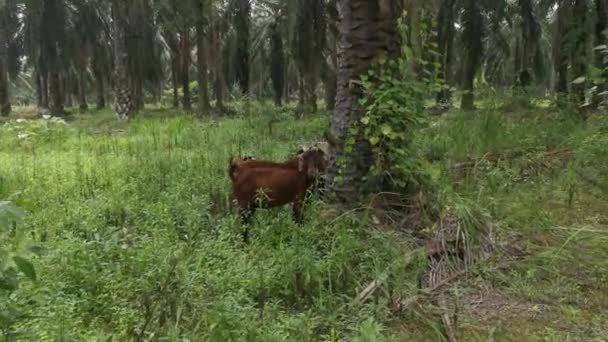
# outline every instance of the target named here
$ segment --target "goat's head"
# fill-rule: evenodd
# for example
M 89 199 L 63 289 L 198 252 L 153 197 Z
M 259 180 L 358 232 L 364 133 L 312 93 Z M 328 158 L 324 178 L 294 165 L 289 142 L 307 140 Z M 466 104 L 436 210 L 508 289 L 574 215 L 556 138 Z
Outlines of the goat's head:
M 322 173 L 324 173 L 326 168 L 327 164 L 323 150 L 316 147 L 313 147 L 309 149 L 301 149 L 298 154 L 298 171 L 304 173 L 309 177 L 315 177 Z
M 308 143 L 301 146 L 297 152 L 296 154 L 299 155 L 304 153 L 307 151 L 314 149 L 320 150 L 326 155 L 329 151 L 329 143 L 321 141 L 322 142 L 315 142 L 311 144 Z

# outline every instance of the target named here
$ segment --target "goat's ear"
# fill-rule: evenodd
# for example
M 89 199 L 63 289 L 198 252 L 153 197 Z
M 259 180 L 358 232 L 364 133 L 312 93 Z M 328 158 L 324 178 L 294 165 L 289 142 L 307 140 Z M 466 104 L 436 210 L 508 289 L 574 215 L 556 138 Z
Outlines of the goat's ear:
M 323 155 L 328 154 L 329 150 L 329 143 L 325 142 L 320 142 L 316 144 L 316 147 Z

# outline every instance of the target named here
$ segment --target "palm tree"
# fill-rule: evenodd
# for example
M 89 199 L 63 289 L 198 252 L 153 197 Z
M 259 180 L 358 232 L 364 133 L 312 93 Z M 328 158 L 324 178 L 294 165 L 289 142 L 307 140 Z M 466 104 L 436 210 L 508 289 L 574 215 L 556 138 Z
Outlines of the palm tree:
M 595 29 L 595 41 L 594 46 L 605 45 L 608 41 L 608 1 L 604 0 L 595 0 L 595 10 L 597 18 Z M 598 48 L 596 58 L 596 64 L 601 67 L 603 64 L 603 56 L 601 56 L 601 52 Z
M 127 55 L 129 78 L 131 81 L 131 92 L 133 97 L 134 107 L 137 110 L 143 108 L 145 89 L 157 89 L 159 84 L 163 78 L 162 58 L 163 54 L 159 30 L 156 20 L 155 12 L 152 3 L 148 0 L 128 0 L 127 24 L 129 29 L 126 41 Z
M 338 16 L 336 0 L 329 0 L 327 3 L 327 39 L 325 49 L 325 57 L 322 62 L 323 70 L 323 78 L 325 94 L 326 109 L 329 111 L 333 111 L 335 106 L 337 83 L 337 55 L 336 46 L 339 35 L 338 28 Z
M 233 24 L 235 31 L 236 46 L 235 57 L 235 75 L 241 91 L 245 94 L 249 94 L 249 70 L 250 62 L 249 49 L 250 43 L 251 9 L 250 0 L 233 0 L 231 6 L 232 8 Z
M 182 105 L 185 110 L 192 110 L 191 103 L 190 85 L 189 70 L 191 62 L 191 31 L 189 26 L 185 23 L 181 25 L 179 37 L 179 76 L 181 83 L 183 95 L 182 100 Z
M 571 1 L 560 1 L 558 7 L 556 15 L 557 27 L 553 49 L 554 49 L 555 71 L 557 76 L 556 91 L 560 96 L 568 93 L 568 71 L 569 65 L 568 52 L 570 48 L 569 39 L 571 28 L 569 21 L 572 9 Z
M 439 50 L 441 61 L 441 68 L 440 72 L 442 78 L 445 83 L 445 87 L 437 94 L 437 105 L 449 107 L 451 106 L 451 92 L 450 90 L 453 58 L 454 52 L 455 21 L 456 17 L 455 13 L 456 7 L 455 9 L 456 0 L 446 0 L 441 3 L 438 15 L 438 33 L 437 37 Z
M 9 0 L 0 6 L 0 116 L 8 116 L 11 111 L 11 104 L 9 98 L 9 71 L 14 75 L 18 74 L 18 63 L 12 59 L 16 59 L 17 54 L 15 52 L 16 47 L 15 40 L 16 31 L 18 24 L 17 15 L 17 5 L 15 0 Z M 10 70 L 11 65 L 16 66 L 17 70 Z
M 474 81 L 482 61 L 483 53 L 483 40 L 485 32 L 481 4 L 476 0 L 464 0 L 463 15 L 462 20 L 463 30 L 462 37 L 466 54 L 464 57 L 464 93 L 462 97 L 461 108 L 465 110 L 471 110 L 475 108 L 474 102 L 475 98 L 474 93 Z
M 521 20 L 521 36 L 519 42 L 521 44 L 518 48 L 519 54 L 515 56 L 516 60 L 516 65 L 515 70 L 519 75 L 519 84 L 525 87 L 529 85 L 529 78 L 531 67 L 535 57 L 538 52 L 542 30 L 540 23 L 537 18 L 535 11 L 535 2 L 532 0 L 518 0 L 518 4 Z
M 130 118 L 135 113 L 135 105 L 133 101 L 132 94 L 129 69 L 129 59 L 127 47 L 127 30 L 128 6 L 127 2 L 120 0 L 113 0 L 112 5 L 112 16 L 114 41 L 114 71 L 115 93 L 115 110 L 119 118 L 124 119 Z
M 63 58 L 61 54 L 65 47 L 65 12 L 66 8 L 63 0 L 48 0 L 41 3 L 34 0 L 27 0 L 26 6 L 32 25 L 31 29 L 36 31 L 32 38 L 36 40 L 29 42 L 34 45 L 41 64 L 39 71 L 46 77 L 48 71 L 48 87 L 50 114 L 57 116 L 65 116 L 64 103 L 65 98 L 63 93 L 61 75 L 64 69 Z
M 216 110 L 220 113 L 224 112 L 224 98 L 226 91 L 226 84 L 224 66 L 222 56 L 223 46 L 222 44 L 226 29 L 226 22 L 222 20 L 222 6 L 216 1 L 212 1 L 212 5 L 209 12 L 210 44 L 210 57 L 212 61 L 213 77 L 213 85 L 216 104 Z
M 396 11 L 392 9 L 393 1 L 387 0 L 378 1 L 358 0 L 338 0 L 338 8 L 340 12 L 340 40 L 338 44 L 338 82 L 336 107 L 331 118 L 331 125 L 328 137 L 330 144 L 330 157 L 331 165 L 328 171 L 328 186 L 333 189 L 339 199 L 348 203 L 353 203 L 357 199 L 361 183 L 368 172 L 373 161 L 370 144 L 362 135 L 356 136 L 352 153 L 345 150 L 345 144 L 350 127 L 359 121 L 363 114 L 363 110 L 358 103 L 363 94 L 363 90 L 358 84 L 357 80 L 368 71 L 375 59 L 383 54 L 389 58 L 399 54 L 399 36 L 394 16 Z M 346 161 L 342 168 L 338 161 Z
M 43 7 L 40 1 L 29 0 L 24 2 L 19 14 L 22 18 L 23 26 L 22 38 L 23 42 L 25 55 L 28 55 L 28 62 L 34 69 L 34 79 L 36 86 L 36 90 L 39 110 L 44 111 L 49 110 L 49 63 L 41 43 L 46 37 L 47 32 L 43 29 L 42 25 Z
M 106 107 L 106 85 L 110 85 L 111 79 L 112 61 L 113 57 L 112 50 L 112 43 L 104 26 L 101 34 L 97 35 L 97 38 L 92 45 L 92 49 L 91 68 L 96 88 L 96 107 L 98 110 Z
M 279 31 L 280 26 L 278 18 L 270 25 L 271 36 L 270 40 L 271 50 L 270 54 L 271 67 L 270 65 L 271 73 L 271 79 L 274 92 L 274 101 L 276 106 L 281 106 L 284 92 L 285 71 L 285 59 L 283 47 L 283 42 L 280 30 Z
M 326 6 L 322 0 L 299 0 L 292 2 L 289 14 L 293 23 L 290 27 L 291 33 L 291 39 L 292 53 L 299 72 L 299 80 L 300 110 L 307 112 L 316 112 L 317 108 L 317 104 L 316 89 L 318 81 L 320 69 L 318 64 L 323 60 L 323 51 L 326 47 L 325 40 L 327 34 L 326 29 Z
M 208 21 L 208 17 L 211 7 L 207 0 L 198 0 L 197 12 L 198 16 L 196 23 L 197 64 L 198 72 L 198 106 L 199 114 L 202 115 L 210 110 L 210 104 L 208 90 Z
M 77 95 L 79 106 L 81 112 L 88 110 L 88 104 L 86 99 L 88 74 L 88 68 L 93 51 L 99 36 L 104 36 L 103 25 L 93 4 L 85 1 L 73 1 L 73 6 L 67 6 L 71 10 L 67 33 L 67 38 L 69 49 L 68 54 L 76 73 L 77 85 Z
M 605 93 L 608 89 L 608 58 L 605 54 L 608 49 L 601 49 L 596 47 L 605 46 L 608 44 L 608 1 L 604 0 L 595 0 L 596 8 L 597 21 L 595 29 L 595 40 L 594 45 L 596 48 L 595 64 L 598 69 L 602 70 L 602 81 L 599 87 L 597 94 Z M 601 102 L 601 98 L 596 98 L 593 104 L 598 104 Z
M 573 73 L 573 78 L 576 79 L 587 76 L 589 62 L 591 61 L 588 51 L 588 47 L 590 35 L 590 28 L 588 24 L 588 19 L 590 15 L 588 0 L 574 0 L 573 9 L 571 20 L 572 29 L 573 29 L 571 56 L 571 66 Z M 573 82 L 573 93 L 574 99 L 579 105 L 585 103 L 585 91 L 587 82 Z

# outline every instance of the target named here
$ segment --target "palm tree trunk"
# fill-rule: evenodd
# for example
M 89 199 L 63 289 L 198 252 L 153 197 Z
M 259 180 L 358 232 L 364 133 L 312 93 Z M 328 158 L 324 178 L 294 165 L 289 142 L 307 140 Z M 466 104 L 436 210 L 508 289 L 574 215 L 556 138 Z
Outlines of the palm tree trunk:
M 236 76 L 241 90 L 243 94 L 249 94 L 249 89 L 250 83 L 249 76 L 249 46 L 250 24 L 250 17 L 251 7 L 250 0 L 237 0 L 234 26 L 235 26 L 237 44 L 236 51 L 237 62 L 236 69 Z
M 338 6 L 340 17 L 340 40 L 338 44 L 338 78 L 336 106 L 331 119 L 331 125 L 328 137 L 330 144 L 330 166 L 328 172 L 328 186 L 333 189 L 338 199 L 347 203 L 356 203 L 364 178 L 367 174 L 373 162 L 373 157 L 370 144 L 361 133 L 355 137 L 355 142 L 352 153 L 348 153 L 344 147 L 351 127 L 358 123 L 365 111 L 358 103 L 363 94 L 361 86 L 356 83 L 362 75 L 368 71 L 373 61 L 381 54 L 385 54 L 390 59 L 399 53 L 399 36 L 397 30 L 396 21 L 393 17 L 394 11 L 386 10 L 386 0 L 375 1 L 363 0 L 338 0 Z M 341 159 L 346 162 L 341 168 L 336 161 Z M 341 179 L 337 181 L 338 173 Z
M 4 62 L 0 60 L 0 115 L 5 117 L 9 115 L 11 111 L 11 104 L 9 99 L 8 82 L 8 74 L 6 68 L 6 66 Z
M 475 103 L 474 82 L 475 74 L 470 71 L 471 67 L 467 65 L 467 71 L 465 71 L 464 90 L 462 97 L 461 105 L 461 109 L 466 110 L 474 110 L 475 106 L 474 101 Z
M 88 109 L 88 105 L 86 97 L 86 75 L 85 70 L 81 70 L 79 71 L 78 80 L 78 96 L 79 108 L 80 112 L 86 112 Z
M 133 84 L 133 88 L 132 93 L 133 93 L 134 105 L 137 111 L 138 110 L 143 110 L 145 105 L 144 101 L 143 82 L 142 75 L 138 73 L 133 73 L 132 80 Z
M 112 8 L 114 35 L 114 55 L 115 61 L 114 70 L 116 105 L 115 111 L 120 119 L 129 119 L 135 113 L 135 108 L 131 91 L 129 79 L 129 62 L 126 44 L 126 37 L 127 27 L 126 18 L 128 5 L 126 1 L 120 0 L 113 0 Z
M 274 98 L 275 106 L 279 107 L 281 106 L 284 92 L 285 68 L 285 60 L 283 48 L 283 43 L 278 23 L 271 24 L 271 35 L 270 68 L 272 85 L 274 93 Z
M 179 63 L 178 56 L 174 53 L 173 52 L 171 59 L 172 57 L 172 64 L 171 75 L 173 100 L 172 103 L 173 108 L 175 109 L 179 108 L 179 87 L 178 83 L 179 77 L 178 72 L 179 74 Z
M 39 109 L 49 109 L 49 90 L 48 73 L 43 67 L 38 69 L 43 71 L 38 71 L 38 78 L 37 80 L 38 90 L 40 98 Z
M 72 107 L 71 96 L 71 90 L 69 82 L 69 74 L 65 73 L 60 73 L 61 86 L 60 91 L 62 95 L 63 93 L 64 102 L 64 106 L 68 108 Z
M 190 80 L 189 78 L 190 56 L 191 51 L 190 36 L 189 28 L 185 27 L 182 31 L 180 35 L 180 78 L 183 94 L 182 101 L 182 105 L 185 110 L 191 110 Z
M 62 116 L 65 114 L 64 107 L 64 96 L 62 93 L 62 89 L 61 78 L 59 72 L 53 70 L 49 72 L 49 80 L 48 84 L 49 90 L 50 105 L 49 107 L 51 115 L 58 116 Z
M 596 11 L 597 19 L 595 30 L 595 41 L 594 46 L 604 45 L 608 43 L 608 1 L 604 0 L 595 0 L 596 7 Z M 604 59 L 606 58 L 601 50 L 596 50 L 596 65 L 600 68 L 604 68 Z
M 595 41 L 594 46 L 604 45 L 608 44 L 608 0 L 595 0 L 596 6 L 597 21 L 595 31 Z M 598 87 L 594 101 L 594 105 L 599 105 L 602 100 L 601 96 L 597 94 L 605 93 L 608 89 L 608 56 L 605 56 L 605 52 L 596 49 L 595 64 L 599 70 L 603 70 L 602 75 L 603 83 Z M 605 99 L 608 96 L 604 96 Z
M 579 28 L 573 31 L 577 34 L 573 37 L 574 41 L 573 49 L 571 49 L 572 55 L 571 57 L 572 63 L 573 78 L 583 77 L 587 76 L 588 65 L 590 61 L 587 51 L 588 40 L 589 36 L 587 30 Z M 576 27 L 583 27 L 584 23 L 587 19 L 587 14 L 588 10 L 587 5 L 587 0 L 576 0 L 574 4 L 572 20 L 573 20 L 572 25 L 576 25 Z M 573 92 L 574 100 L 577 105 L 582 105 L 585 101 L 585 96 L 586 82 L 575 84 L 573 84 Z
M 8 59 L 8 53 L 7 49 L 8 43 L 8 37 L 7 28 L 5 27 L 4 18 L 0 18 L 0 116 L 8 116 L 11 111 L 11 106 L 9 98 L 8 69 L 7 65 Z M 2 16 L 6 16 L 5 9 L 0 8 L 0 13 Z
M 162 95 L 163 95 L 164 84 L 163 80 L 161 80 L 155 85 L 154 90 L 154 101 L 157 106 L 160 106 L 161 104 Z
M 205 34 L 205 22 L 201 18 L 197 26 L 197 55 L 198 77 L 198 105 L 199 115 L 203 115 L 209 111 L 210 107 L 208 85 L 208 65 L 207 42 L 207 38 Z
M 211 13 L 211 23 L 210 27 L 212 28 L 212 47 L 214 78 L 214 93 L 216 101 L 216 108 L 219 113 L 224 112 L 224 99 L 225 79 L 223 63 L 221 56 L 221 52 L 222 48 L 221 43 L 221 26 L 214 13 Z
M 306 98 L 306 91 L 304 79 L 305 78 L 302 72 L 299 73 L 298 82 L 298 111 L 301 112 L 305 112 Z
M 328 37 L 328 46 L 329 62 L 325 63 L 324 80 L 325 94 L 326 110 L 332 112 L 335 108 L 336 95 L 337 87 L 337 43 L 339 35 L 338 26 L 337 27 L 339 21 L 336 3 L 336 0 L 330 0 L 327 5 L 329 34 Z
M 61 76 L 62 68 L 62 64 L 60 60 L 59 51 L 64 45 L 63 35 L 65 20 L 63 14 L 64 4 L 62 0 L 47 0 L 43 2 L 42 11 L 42 20 L 41 24 L 42 38 L 40 62 L 45 64 L 44 70 L 48 70 L 48 88 L 50 107 L 50 114 L 56 116 L 61 116 L 65 115 L 64 104 L 65 97 L 62 91 L 63 86 Z
M 450 91 L 452 67 L 454 51 L 453 52 L 455 30 L 454 26 L 455 18 L 455 0 L 444 0 L 441 5 L 438 17 L 438 45 L 441 58 L 441 70 L 440 68 L 441 77 L 445 83 L 443 89 L 438 92 L 436 101 L 438 106 L 447 108 L 451 107 L 451 99 L 452 95 Z
M 305 74 L 305 83 L 304 81 L 305 86 L 306 102 L 307 112 L 312 113 L 317 113 L 317 99 L 316 92 L 317 78 L 316 73 L 317 75 L 316 67 L 312 67 L 309 72 Z
M 103 77 L 101 73 L 95 70 L 94 74 L 96 86 L 97 98 L 97 102 L 96 107 L 99 111 L 100 110 L 106 107 L 105 91 L 105 82 Z
M 40 75 L 37 67 L 36 66 L 33 73 L 32 78 L 35 84 L 36 97 L 37 103 L 37 108 L 41 108 L 42 104 L 42 97 L 41 84 Z
M 335 107 L 336 92 L 337 84 L 337 75 L 335 69 L 326 62 L 324 60 L 323 69 L 324 67 L 323 76 L 323 80 L 325 92 L 325 96 L 326 110 L 329 111 L 333 111 Z
M 523 19 L 521 31 L 521 58 L 519 68 L 515 69 L 515 72 L 520 73 L 519 82 L 524 88 L 529 84 L 526 84 L 524 75 L 529 75 L 534 58 L 536 54 L 542 29 L 534 11 L 534 4 L 532 0 L 519 0 L 518 3 L 520 15 Z
M 554 46 L 554 52 L 555 66 L 557 75 L 556 92 L 558 93 L 558 97 L 562 97 L 568 93 L 568 70 L 569 66 L 567 54 L 568 46 L 567 45 L 568 40 L 570 8 L 567 1 L 563 1 L 559 5 L 557 12 L 557 24 L 558 28 Z
M 475 77 L 480 66 L 482 55 L 482 41 L 484 33 L 483 28 L 484 23 L 480 5 L 477 0 L 467 0 L 464 7 L 463 34 L 466 51 L 466 56 L 464 60 L 465 65 L 464 76 L 464 92 L 461 103 L 461 108 L 465 110 L 471 110 L 475 109 L 474 100 L 475 102 L 474 85 Z

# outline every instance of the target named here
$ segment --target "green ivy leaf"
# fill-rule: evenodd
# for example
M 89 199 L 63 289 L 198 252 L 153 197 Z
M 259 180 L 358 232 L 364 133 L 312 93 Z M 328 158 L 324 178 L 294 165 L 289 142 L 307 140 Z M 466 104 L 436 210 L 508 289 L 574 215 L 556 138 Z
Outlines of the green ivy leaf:
M 381 131 L 383 135 L 388 136 L 393 132 L 392 128 L 386 124 L 382 126 Z
M 18 256 L 13 256 L 13 260 L 21 272 L 25 274 L 30 280 L 35 281 L 36 281 L 36 275 L 34 267 L 32 263 L 28 260 L 22 257 Z
M 360 120 L 362 124 L 363 123 L 365 125 L 369 125 L 370 121 L 370 119 L 367 115 L 366 117 L 364 117 Z
M 369 140 L 370 144 L 372 144 L 372 146 L 375 146 L 380 142 L 380 138 L 378 137 L 370 137 Z

